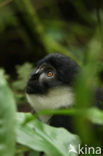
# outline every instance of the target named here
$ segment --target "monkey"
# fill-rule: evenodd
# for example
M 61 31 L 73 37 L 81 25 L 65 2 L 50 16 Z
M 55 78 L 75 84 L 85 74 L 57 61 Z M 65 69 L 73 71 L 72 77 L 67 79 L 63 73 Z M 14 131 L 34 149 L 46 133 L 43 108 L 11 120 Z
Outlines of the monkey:
M 64 55 L 57 53 L 53 53 L 46 56 L 38 62 L 36 67 L 31 74 L 26 87 L 26 96 L 28 100 L 28 101 L 36 112 L 47 109 L 54 110 L 66 109 L 69 108 L 74 107 L 75 103 L 74 82 L 75 84 L 76 78 L 81 69 L 81 67 L 75 62 L 70 58 Z M 66 115 L 50 115 L 46 116 L 40 115 L 39 118 L 42 122 L 47 123 L 48 123 L 52 126 L 59 127 L 63 127 L 72 132 L 72 122 L 71 117 L 70 117 Z M 96 104 L 99 103 L 99 106 L 101 106 L 100 103 L 103 99 L 103 89 L 97 89 L 96 92 L 95 97 L 97 101 Z

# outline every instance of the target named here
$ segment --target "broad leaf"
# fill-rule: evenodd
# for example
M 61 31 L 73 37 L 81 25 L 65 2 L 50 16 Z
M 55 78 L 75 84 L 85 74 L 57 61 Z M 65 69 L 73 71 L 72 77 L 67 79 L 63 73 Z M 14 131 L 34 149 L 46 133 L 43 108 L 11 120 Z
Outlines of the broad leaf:
M 3 71 L 1 69 L 0 72 L 0 156 L 14 156 L 15 139 L 15 127 L 16 115 L 15 102 L 12 94 L 10 89 L 8 87 L 6 83 L 5 79 L 3 75 Z
M 46 153 L 47 155 L 52 156 L 67 156 L 71 155 L 73 156 L 77 154 L 71 153 L 69 155 L 69 147 L 71 143 L 74 146 L 78 145 L 80 141 L 79 140 L 78 136 L 74 135 L 70 133 L 66 130 L 63 128 L 55 128 L 47 125 L 43 123 L 42 123 L 36 119 L 32 120 L 24 125 L 24 122 L 27 117 L 30 118 L 32 115 L 29 113 L 18 113 L 17 116 L 18 123 L 17 136 L 17 142 L 30 148 L 37 151 L 42 151 Z
M 96 108 L 90 108 L 92 109 L 88 110 L 87 115 L 87 117 L 92 123 L 100 125 L 103 125 L 103 111 L 100 110 Z

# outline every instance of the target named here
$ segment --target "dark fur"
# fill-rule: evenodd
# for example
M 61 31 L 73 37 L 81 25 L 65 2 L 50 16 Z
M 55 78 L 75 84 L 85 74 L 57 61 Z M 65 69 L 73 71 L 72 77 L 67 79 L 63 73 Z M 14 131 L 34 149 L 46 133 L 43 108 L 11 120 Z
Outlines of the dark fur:
M 45 82 L 42 84 L 41 85 L 38 81 L 38 77 L 40 76 L 40 73 L 36 74 L 34 69 L 34 71 L 33 71 L 27 84 L 26 91 L 27 93 L 31 94 L 35 93 L 36 94 L 46 94 L 49 88 L 62 85 L 67 85 L 71 86 L 73 81 L 74 81 L 75 76 L 79 68 L 79 66 L 73 61 L 69 58 L 63 55 L 56 53 L 52 54 L 51 54 L 47 56 L 40 61 L 38 62 L 37 67 L 38 69 L 41 64 L 46 63 L 49 65 L 51 65 L 56 69 L 57 75 L 56 79 L 51 82 Z
M 38 63 L 38 66 L 42 65 L 41 64 L 45 62 L 52 65 L 53 66 L 54 66 L 57 71 L 58 74 L 57 79 L 62 82 L 62 83 L 67 85 L 71 85 L 75 76 L 76 73 L 79 68 L 79 67 L 76 63 L 66 56 L 56 53 L 52 53 L 54 54 L 50 54 L 43 59 Z

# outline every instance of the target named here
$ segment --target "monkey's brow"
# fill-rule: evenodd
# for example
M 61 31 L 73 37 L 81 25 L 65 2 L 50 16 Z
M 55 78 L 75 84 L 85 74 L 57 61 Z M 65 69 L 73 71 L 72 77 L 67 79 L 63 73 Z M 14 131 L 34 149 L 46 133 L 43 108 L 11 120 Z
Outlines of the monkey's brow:
M 39 68 L 39 69 L 44 68 L 48 65 L 45 63 L 44 63 L 40 65 Z

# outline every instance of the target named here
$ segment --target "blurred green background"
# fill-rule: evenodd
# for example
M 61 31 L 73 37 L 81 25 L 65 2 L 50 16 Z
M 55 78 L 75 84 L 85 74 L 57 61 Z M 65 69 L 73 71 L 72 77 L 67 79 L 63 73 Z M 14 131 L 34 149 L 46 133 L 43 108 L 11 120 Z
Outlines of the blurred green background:
M 102 35 L 103 19 L 103 0 L 90 0 L 92 1 L 86 0 L 84 1 L 80 0 L 76 1 L 76 0 L 35 0 L 28 1 L 24 0 L 0 0 L 0 66 L 6 69 L 7 73 L 8 73 L 15 77 L 15 66 L 23 64 L 25 62 L 31 62 L 34 64 L 41 58 L 48 53 L 53 52 L 58 52 L 63 53 L 77 59 L 81 62 L 86 61 L 86 58 L 88 45 L 92 38 L 96 36 L 98 32 L 100 38 L 100 42 L 102 43 L 103 33 Z M 101 60 L 103 56 L 102 54 Z

